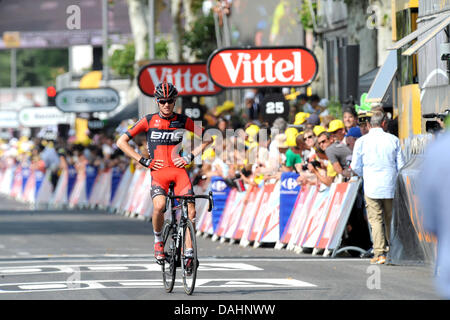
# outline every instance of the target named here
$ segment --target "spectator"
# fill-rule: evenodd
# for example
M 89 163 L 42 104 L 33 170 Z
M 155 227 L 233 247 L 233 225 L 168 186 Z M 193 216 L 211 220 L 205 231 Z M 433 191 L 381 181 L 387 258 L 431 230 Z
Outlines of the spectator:
M 312 113 L 307 119 L 307 124 L 312 125 L 312 128 L 314 128 L 314 126 L 320 125 L 320 119 L 318 115 L 314 113 Z
M 300 112 L 295 115 L 295 120 L 293 124 L 297 126 L 304 125 L 308 118 L 309 118 L 310 114 L 302 112 Z
M 301 141 L 302 141 L 302 147 L 303 151 L 302 152 L 302 157 L 306 163 L 308 161 L 309 157 L 315 153 L 315 150 L 314 145 L 315 147 L 317 141 L 316 136 L 313 129 L 305 129 L 304 133 L 303 133 Z
M 313 110 L 314 111 L 309 113 L 316 113 L 318 116 L 322 111 L 322 109 L 320 105 L 319 104 L 321 100 L 319 96 L 317 94 L 313 94 L 310 98 L 310 103 Z
M 296 110 L 296 113 L 301 112 L 308 113 L 312 113 L 315 111 L 309 102 L 309 97 L 305 94 L 300 94 L 298 97 L 298 102 Z
M 392 203 L 395 191 L 396 180 L 398 173 L 404 164 L 400 143 L 398 138 L 390 134 L 383 131 L 382 127 L 386 121 L 384 113 L 377 111 L 373 113 L 369 125 L 368 123 L 369 132 L 357 140 L 354 147 L 351 167 L 358 176 L 363 177 L 365 198 L 368 218 L 372 231 L 374 255 L 370 262 L 372 264 L 384 264 L 388 250 L 392 212 Z
M 357 126 L 358 122 L 357 114 L 354 108 L 350 107 L 346 107 L 343 111 L 343 121 L 345 128 L 345 132 L 348 132 L 350 128 Z
M 249 120 L 257 120 L 259 115 L 259 106 L 255 101 L 255 92 L 252 90 L 247 90 L 245 94 L 244 99 L 245 107 L 247 111 L 247 116 Z
M 321 117 L 328 116 L 329 114 L 328 106 L 329 104 L 329 100 L 325 98 L 322 98 L 318 104 L 319 109 L 320 111 L 319 116 Z
M 226 136 L 226 131 L 229 127 L 229 125 L 228 121 L 223 118 L 219 118 L 217 123 L 217 127 L 220 131 L 222 133 L 222 137 L 225 138 Z
M 335 120 L 335 117 L 331 115 L 327 115 L 329 116 L 325 116 L 321 118 L 321 126 L 325 128 L 326 129 L 330 128 L 329 127 L 329 123 L 330 125 L 331 121 Z
M 318 151 L 317 156 L 310 160 L 307 166 L 309 171 L 313 173 L 316 177 L 318 181 L 322 183 L 328 187 L 332 184 L 334 180 L 337 175 L 337 173 L 332 165 L 330 161 L 320 162 L 318 157 L 319 153 L 325 152 L 327 148 L 333 144 L 333 141 L 329 133 L 323 131 L 318 137 Z M 326 168 L 326 173 L 319 169 L 324 169 L 324 165 Z M 329 159 L 326 157 L 322 157 L 322 158 Z
M 335 141 L 337 141 L 341 142 L 343 139 L 345 135 L 345 127 L 343 122 L 341 121 L 343 120 L 335 119 L 330 122 L 327 132 L 329 132 Z
M 322 148 L 325 152 L 330 163 L 336 173 L 348 178 L 350 177 L 349 164 L 351 162 L 351 158 L 352 152 L 347 146 L 337 139 L 338 136 L 334 133 L 326 132 L 329 134 L 327 136 L 331 142 L 330 144 L 326 143 L 326 147 Z
M 345 136 L 345 142 L 349 149 L 353 151 L 356 140 L 362 136 L 360 128 L 357 126 L 353 127 L 351 127 Z
M 283 132 L 282 134 L 278 134 L 275 138 L 273 142 L 278 150 L 277 160 L 278 164 L 278 166 L 283 172 L 290 171 L 285 165 L 286 163 L 286 153 L 289 147 L 288 148 L 287 142 L 287 138 L 286 136 Z
M 303 135 L 299 135 L 297 129 L 293 128 L 288 128 L 285 133 L 287 137 L 287 143 L 289 148 L 286 152 L 286 162 L 285 167 L 290 171 L 294 171 L 296 164 L 302 163 L 302 156 L 301 158 L 303 139 Z

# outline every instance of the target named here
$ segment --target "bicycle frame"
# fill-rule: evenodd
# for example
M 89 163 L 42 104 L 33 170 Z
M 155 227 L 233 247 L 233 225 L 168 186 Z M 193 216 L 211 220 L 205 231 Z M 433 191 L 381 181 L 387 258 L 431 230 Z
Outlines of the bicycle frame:
M 166 211 L 170 205 L 170 220 L 166 222 L 166 226 L 164 230 L 168 230 L 164 239 L 171 239 L 169 248 L 165 248 L 167 251 L 166 261 L 162 263 L 163 278 L 165 284 L 166 292 L 171 292 L 175 281 L 176 268 L 181 266 L 183 271 L 183 283 L 185 291 L 188 295 L 192 294 L 195 287 L 196 271 L 198 266 L 196 241 L 195 236 L 195 228 L 193 224 L 189 219 L 188 212 L 188 202 L 197 198 L 209 199 L 209 207 L 208 211 L 212 210 L 213 203 L 211 191 L 208 195 L 194 195 L 178 196 L 174 194 L 172 182 L 169 187 L 169 191 L 166 200 Z M 189 271 L 186 274 L 184 251 L 182 254 L 182 249 L 186 248 L 188 236 L 187 238 L 186 230 L 190 230 L 190 239 L 194 253 L 193 263 L 189 268 L 195 269 L 193 272 Z M 180 222 L 177 223 L 176 211 L 181 208 Z M 169 274 L 166 274 L 165 267 L 166 262 L 170 265 Z M 191 285 L 187 284 L 187 276 L 192 276 L 192 280 Z M 175 206 L 175 200 L 178 200 L 179 205 Z M 167 240 L 163 241 L 166 245 Z M 169 279 L 168 283 L 165 279 Z

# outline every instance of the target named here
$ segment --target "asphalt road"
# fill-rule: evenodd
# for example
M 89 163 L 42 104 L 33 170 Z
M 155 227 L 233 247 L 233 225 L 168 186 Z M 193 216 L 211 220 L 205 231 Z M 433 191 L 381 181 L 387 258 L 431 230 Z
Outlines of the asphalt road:
M 0 196 L 0 300 L 181 300 L 185 301 L 206 300 L 428 300 L 440 299 L 435 292 L 432 281 L 433 269 L 429 266 L 370 266 L 368 259 L 342 258 L 327 258 L 266 247 L 254 249 L 250 247 L 244 248 L 236 244 L 214 242 L 209 238 L 200 237 L 198 242 L 200 265 L 196 289 L 192 296 L 186 296 L 179 280 L 172 294 L 166 294 L 162 286 L 160 268 L 153 261 L 153 236 L 151 223 L 145 221 L 99 211 L 76 210 L 60 211 L 32 211 L 25 205 Z

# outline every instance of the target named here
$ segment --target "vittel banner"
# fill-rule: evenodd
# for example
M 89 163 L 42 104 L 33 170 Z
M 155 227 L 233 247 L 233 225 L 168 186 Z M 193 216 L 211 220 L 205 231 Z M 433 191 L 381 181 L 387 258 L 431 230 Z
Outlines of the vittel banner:
M 158 84 L 164 81 L 172 83 L 177 89 L 180 96 L 200 96 L 215 95 L 221 92 L 223 89 L 215 85 L 210 79 L 208 75 L 205 63 L 195 63 L 173 64 L 166 63 L 164 64 L 150 64 L 142 67 L 138 75 L 138 86 L 143 93 L 148 96 L 153 96 L 155 88 Z
M 224 88 L 243 88 L 266 87 L 297 87 L 309 85 L 317 75 L 318 69 L 317 59 L 309 49 L 302 47 L 260 47 L 256 48 L 225 48 L 215 51 L 209 58 L 207 64 L 208 72 L 211 79 L 215 84 Z

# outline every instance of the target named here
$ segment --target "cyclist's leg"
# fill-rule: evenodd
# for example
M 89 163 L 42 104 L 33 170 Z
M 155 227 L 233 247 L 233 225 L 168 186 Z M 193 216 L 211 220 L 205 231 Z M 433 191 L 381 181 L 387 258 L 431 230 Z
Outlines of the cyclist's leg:
M 187 173 L 185 169 L 179 169 L 178 175 L 176 175 L 174 191 L 176 195 L 193 195 L 193 189 L 192 184 Z M 189 220 L 191 220 L 193 224 L 195 230 L 195 218 L 196 214 L 195 207 L 195 202 L 188 202 L 188 216 Z M 186 248 L 192 248 L 192 241 L 190 237 L 189 232 L 186 238 Z
M 163 242 L 162 235 L 162 231 L 164 220 L 164 215 L 166 208 L 166 199 L 168 187 L 168 183 L 163 180 L 159 179 L 159 175 L 152 171 L 152 182 L 151 195 L 153 204 L 152 223 L 155 236 L 155 257 L 158 259 L 164 259 Z

